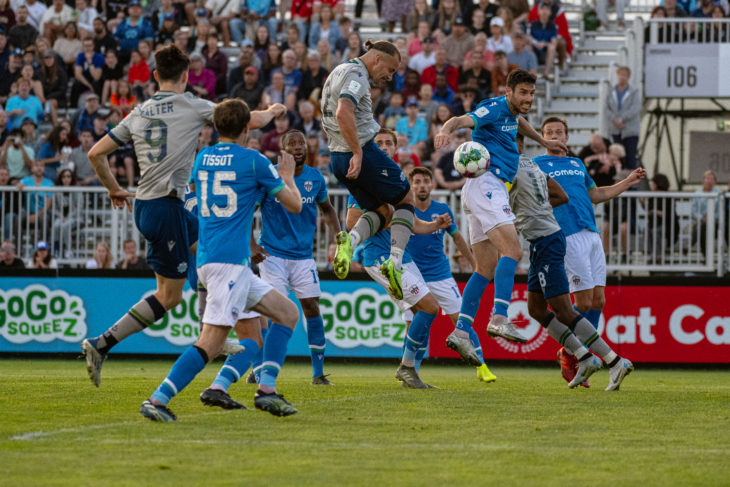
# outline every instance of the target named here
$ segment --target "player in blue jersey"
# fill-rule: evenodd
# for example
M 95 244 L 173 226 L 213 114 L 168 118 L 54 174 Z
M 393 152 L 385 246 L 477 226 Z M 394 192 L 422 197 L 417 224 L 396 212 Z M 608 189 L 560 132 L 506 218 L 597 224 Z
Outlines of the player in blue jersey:
M 514 217 L 510 207 L 507 185 L 511 182 L 517 170 L 519 157 L 515 141 L 518 132 L 537 141 L 542 145 L 554 149 L 568 149 L 561 142 L 544 140 L 521 115 L 528 114 L 534 98 L 536 77 L 523 70 L 514 70 L 508 76 L 505 96 L 482 101 L 473 112 L 448 120 L 435 138 L 434 145 L 438 148 L 448 145 L 454 131 L 463 128 L 472 128 L 472 139 L 484 145 L 491 154 L 489 170 L 481 177 L 468 179 L 462 190 L 462 205 L 469 222 L 470 241 L 477 265 L 465 288 L 460 315 L 454 331 L 447 339 L 447 346 L 458 352 L 464 360 L 476 366 L 482 364 L 468 336 L 483 293 L 492 275 L 495 289 L 492 316 L 486 329 L 490 336 L 500 336 L 510 341 L 525 342 L 524 338 L 509 320 L 507 314 L 511 298 L 515 272 L 523 252 L 513 223 Z
M 448 205 L 431 199 L 431 192 L 433 188 L 433 178 L 430 170 L 423 167 L 416 167 L 409 173 L 409 180 L 415 196 L 415 215 L 421 220 L 430 221 L 445 213 L 453 220 L 449 227 L 426 235 L 413 235 L 407 248 L 424 279 L 427 286 L 436 299 L 443 312 L 449 316 L 456 326 L 462 302 L 461 295 L 451 272 L 449 261 L 445 254 L 444 241 L 444 232 L 448 233 L 454 241 L 457 250 L 469 260 L 473 269 L 477 266 L 468 245 L 459 231 L 452 212 Z M 473 327 L 470 331 L 470 338 L 482 363 L 477 369 L 477 377 L 484 382 L 493 382 L 497 377 L 491 373 L 484 361 L 480 341 Z M 424 354 L 427 347 L 423 346 Z
M 568 156 L 566 151 L 549 148 L 546 154 L 533 159 L 544 173 L 555 180 L 563 188 L 570 198 L 568 203 L 554 209 L 554 214 L 566 239 L 565 267 L 570 285 L 570 291 L 573 295 L 576 309 L 581 313 L 597 328 L 602 310 L 605 304 L 606 267 L 604 250 L 598 233 L 593 205 L 610 200 L 632 187 L 645 177 L 645 170 L 641 168 L 635 170 L 625 179 L 611 186 L 597 188 L 580 159 Z M 568 125 L 564 119 L 557 117 L 549 117 L 542 123 L 542 133 L 546 139 L 567 143 L 568 139 Z M 559 357 L 563 374 L 566 380 L 575 373 L 576 365 L 575 358 L 564 348 L 559 351 Z
M 193 172 L 193 182 L 198 201 L 199 227 L 197 259 L 199 281 L 208 291 L 202 329 L 196 343 L 185 351 L 176 362 L 167 377 L 140 409 L 142 415 L 154 421 L 175 421 L 175 416 L 167 407 L 169 401 L 191 382 L 211 358 L 217 356 L 231 330 L 243 312 L 253 310 L 271 318 L 273 322 L 264 344 L 265 369 L 254 401 L 255 407 L 280 416 L 293 414 L 298 411 L 276 392 L 276 379 L 285 358 L 287 344 L 298 319 L 298 310 L 292 301 L 253 275 L 249 265 L 250 248 L 240 242 L 249 242 L 256 201 L 264 194 L 276 196 L 288 211 L 299 212 L 302 207 L 301 196 L 294 181 L 294 160 L 289 154 L 283 154 L 279 161 L 279 173 L 262 154 L 243 148 L 251 115 L 244 101 L 231 99 L 216 106 L 213 116 L 216 129 L 220 135 L 220 143 L 205 149 L 198 154 Z

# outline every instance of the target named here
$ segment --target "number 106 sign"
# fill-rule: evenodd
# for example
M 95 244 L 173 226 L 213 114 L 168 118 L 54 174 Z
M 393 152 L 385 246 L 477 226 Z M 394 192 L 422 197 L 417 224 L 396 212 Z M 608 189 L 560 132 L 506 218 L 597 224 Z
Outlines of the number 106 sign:
M 730 64 L 720 61 L 730 59 L 730 45 L 716 44 L 646 44 L 645 49 L 645 96 L 661 98 L 689 98 L 726 97 L 730 96 L 730 85 L 727 81 L 730 76 Z

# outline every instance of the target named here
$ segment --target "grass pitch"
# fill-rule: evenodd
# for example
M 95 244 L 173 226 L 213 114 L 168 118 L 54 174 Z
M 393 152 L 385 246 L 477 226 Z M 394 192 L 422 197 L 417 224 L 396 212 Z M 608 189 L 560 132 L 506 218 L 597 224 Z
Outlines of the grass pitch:
M 629 485 L 730 485 L 730 384 L 727 371 L 663 370 L 638 370 L 628 377 L 619 393 L 603 392 L 609 376 L 605 368 L 592 378 L 592 389 L 568 390 L 558 368 L 492 367 L 499 380 L 492 384 L 479 383 L 472 367 L 425 365 L 421 376 L 441 390 L 403 390 L 393 378 L 396 364 L 326 365 L 335 387 L 310 386 L 310 365 L 290 362 L 283 370 L 278 387 L 300 411 L 288 419 L 253 410 L 254 386 L 241 383 L 232 386 L 231 395 L 252 409 L 245 411 L 225 411 L 203 407 L 197 395 L 210 384 L 221 361 L 209 366 L 170 406 L 180 419 L 177 424 L 155 424 L 139 416 L 138 408 L 166 375 L 173 361 L 134 361 L 113 359 L 105 364 L 100 390 L 91 386 L 82 360 L 0 359 L 0 485 L 319 485 L 440 485 L 560 485 L 620 486 Z

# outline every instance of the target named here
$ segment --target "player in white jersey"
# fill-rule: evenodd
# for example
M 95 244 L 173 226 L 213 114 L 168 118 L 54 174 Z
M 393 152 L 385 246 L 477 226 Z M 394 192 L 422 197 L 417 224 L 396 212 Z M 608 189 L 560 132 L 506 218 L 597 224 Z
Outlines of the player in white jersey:
M 133 306 L 129 311 L 101 336 L 84 340 L 82 346 L 90 379 L 98 388 L 100 381 L 100 371 L 109 350 L 120 341 L 152 324 L 180 302 L 190 258 L 190 249 L 197 239 L 196 220 L 183 206 L 184 189 L 193 166 L 197 137 L 205 123 L 211 120 L 214 104 L 185 93 L 188 76 L 189 61 L 187 55 L 171 44 L 155 51 L 156 68 L 154 75 L 161 89 L 149 100 L 136 108 L 116 127 L 89 150 L 89 158 L 102 184 L 107 188 L 113 207 L 132 210 L 131 198 L 135 198 L 134 211 L 136 225 L 148 243 L 147 261 L 155 272 L 157 283 L 157 291 Z M 120 188 L 109 168 L 106 156 L 131 139 L 142 172 L 136 194 Z M 284 106 L 278 105 L 264 112 L 253 112 L 249 128 L 259 128 L 286 110 Z

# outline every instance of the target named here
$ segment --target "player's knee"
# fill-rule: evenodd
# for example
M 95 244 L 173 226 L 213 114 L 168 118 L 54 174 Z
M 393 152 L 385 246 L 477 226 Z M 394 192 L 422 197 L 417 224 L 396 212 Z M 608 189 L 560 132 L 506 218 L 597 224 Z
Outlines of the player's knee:
M 439 305 L 435 298 L 432 294 L 428 294 L 427 296 L 418 303 L 420 310 L 430 314 L 437 314 L 439 310 Z
M 302 308 L 303 313 L 306 318 L 312 318 L 320 315 L 320 311 L 318 302 L 318 298 L 306 298 L 300 300 L 300 304 Z
M 286 326 L 292 329 L 294 329 L 299 318 L 299 314 L 298 310 L 296 306 L 292 301 L 287 299 L 285 306 L 282 307 L 282 314 L 281 316 L 282 320 L 281 324 Z
M 174 308 L 182 302 L 182 295 L 174 295 L 166 293 L 160 293 L 155 296 L 162 306 L 168 311 Z
M 542 324 L 545 319 L 549 314 L 548 309 L 544 306 L 538 303 L 532 302 L 528 299 L 528 312 L 530 317 Z
M 557 319 L 559 321 L 567 326 L 571 324 L 575 319 L 579 315 L 572 307 L 567 309 L 555 309 L 553 310 Z
M 600 310 L 604 308 L 605 304 L 605 296 L 601 293 L 594 292 L 594 294 L 591 305 L 591 309 L 595 309 Z

